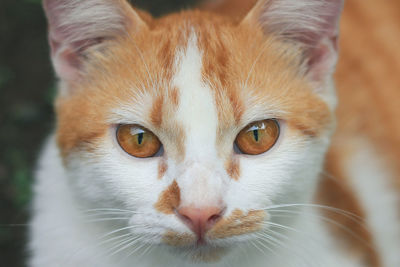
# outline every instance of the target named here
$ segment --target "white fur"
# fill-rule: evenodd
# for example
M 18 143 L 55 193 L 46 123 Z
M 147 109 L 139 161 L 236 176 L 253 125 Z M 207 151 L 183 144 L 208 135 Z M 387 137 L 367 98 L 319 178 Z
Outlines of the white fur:
M 189 206 L 194 205 L 201 207 L 216 206 L 222 200 L 224 185 L 229 180 L 223 169 L 223 164 L 217 159 L 216 142 L 216 135 L 218 123 L 217 112 L 214 97 L 209 86 L 202 81 L 202 55 L 197 46 L 197 37 L 193 32 L 188 40 L 187 47 L 180 50 L 176 55 L 177 71 L 172 83 L 179 89 L 180 101 L 176 116 L 179 126 L 185 130 L 185 158 L 183 163 L 178 165 L 180 174 L 177 178 L 177 182 L 181 189 L 181 206 Z
M 367 223 L 371 229 L 371 232 L 379 254 L 385 267 L 395 267 L 400 266 L 400 215 L 399 202 L 400 204 L 399 194 L 394 187 L 393 176 L 389 167 L 379 158 L 379 153 L 374 151 L 366 141 L 360 141 L 355 147 L 355 152 L 351 159 L 347 164 L 346 168 L 354 188 L 361 202 L 366 213 L 366 219 Z
M 33 205 L 34 211 L 34 215 L 31 222 L 31 234 L 30 249 L 34 254 L 30 259 L 29 266 L 41 266 L 45 267 L 56 266 L 83 266 L 81 262 L 86 262 L 88 265 L 101 267 L 108 266 L 105 258 L 103 262 L 98 262 L 92 256 L 102 251 L 92 245 L 91 233 L 96 232 L 93 226 L 89 227 L 84 224 L 80 224 L 81 220 L 78 211 L 79 207 L 71 193 L 65 171 L 62 165 L 59 152 L 56 146 L 54 137 L 50 137 L 46 145 L 39 163 L 36 175 L 37 179 L 34 189 L 35 197 Z

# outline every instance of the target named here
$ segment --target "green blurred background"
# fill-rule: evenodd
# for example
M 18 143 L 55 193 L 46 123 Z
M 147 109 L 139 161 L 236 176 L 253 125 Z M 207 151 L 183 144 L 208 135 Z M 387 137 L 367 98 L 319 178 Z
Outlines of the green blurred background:
M 46 22 L 41 6 L 41 0 L 0 0 L 0 266 L 11 267 L 18 267 L 23 266 L 27 255 L 26 247 L 27 237 L 27 223 L 29 216 L 29 209 L 34 168 L 42 143 L 54 125 L 54 118 L 52 102 L 56 91 L 54 77 L 49 58 L 49 51 L 47 43 Z M 134 5 L 150 11 L 156 16 L 172 11 L 188 7 L 194 4 L 196 0 L 130 0 Z

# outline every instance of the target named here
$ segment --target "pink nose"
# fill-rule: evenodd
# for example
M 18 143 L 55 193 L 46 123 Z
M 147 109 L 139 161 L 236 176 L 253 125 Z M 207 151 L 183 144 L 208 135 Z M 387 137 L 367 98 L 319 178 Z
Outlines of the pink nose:
M 180 219 L 196 234 L 198 238 L 198 242 L 203 242 L 204 234 L 214 226 L 216 222 L 222 218 L 222 214 L 225 209 L 218 207 L 213 207 L 197 208 L 189 206 L 187 207 L 182 207 L 177 210 L 177 214 Z

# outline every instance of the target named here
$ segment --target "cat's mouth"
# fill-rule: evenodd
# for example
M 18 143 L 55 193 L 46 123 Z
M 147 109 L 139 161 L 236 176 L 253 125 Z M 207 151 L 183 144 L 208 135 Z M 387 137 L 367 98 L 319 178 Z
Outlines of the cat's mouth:
M 266 217 L 266 212 L 262 210 L 253 210 L 246 213 L 240 210 L 234 210 L 231 215 L 218 221 L 209 231 L 201 235 L 190 233 L 180 233 L 169 231 L 163 235 L 162 242 L 172 247 L 173 251 L 179 254 L 184 255 L 194 261 L 203 262 L 212 262 L 217 261 L 223 257 L 229 250 L 229 246 L 226 245 L 222 246 L 220 241 L 236 237 L 243 236 L 255 233 L 263 229 L 264 221 Z
M 175 247 L 171 249 L 173 253 L 178 255 L 192 262 L 207 263 L 211 263 L 216 262 L 220 260 L 230 251 L 229 247 L 218 246 L 212 245 L 207 241 L 203 241 L 201 244 L 196 242 L 190 246 L 182 247 Z
M 190 246 L 202 247 L 213 241 L 254 233 L 262 229 L 264 224 L 263 224 L 266 217 L 266 212 L 262 210 L 252 210 L 246 213 L 238 209 L 237 209 L 232 212 L 230 216 L 223 218 L 216 223 L 211 229 L 204 233 L 199 234 L 187 233 L 179 233 L 172 231 L 166 232 L 163 237 L 163 242 L 169 245 L 177 247 Z

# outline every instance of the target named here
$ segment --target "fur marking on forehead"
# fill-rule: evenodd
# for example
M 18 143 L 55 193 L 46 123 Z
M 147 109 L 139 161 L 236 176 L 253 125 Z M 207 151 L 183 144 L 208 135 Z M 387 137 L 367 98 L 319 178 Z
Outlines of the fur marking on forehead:
M 173 84 L 179 91 L 179 105 L 176 114 L 176 119 L 181 125 L 186 133 L 185 148 L 186 153 L 197 157 L 215 155 L 215 150 L 216 135 L 218 120 L 214 97 L 213 93 L 209 87 L 203 80 L 202 74 L 203 58 L 203 52 L 199 49 L 198 42 L 198 38 L 194 31 L 189 34 L 186 49 L 180 49 L 176 56 L 176 66 L 177 70 L 173 80 Z

